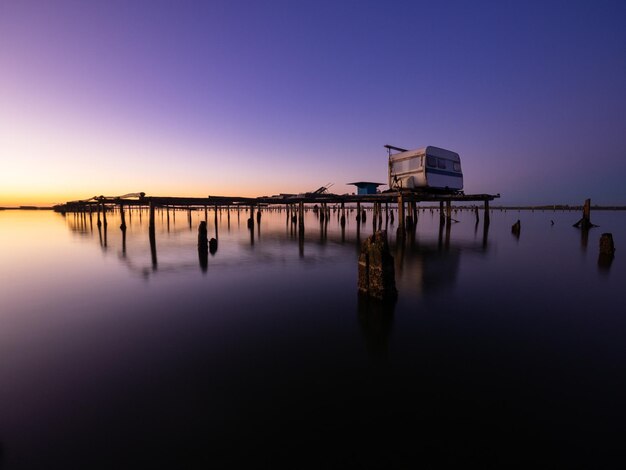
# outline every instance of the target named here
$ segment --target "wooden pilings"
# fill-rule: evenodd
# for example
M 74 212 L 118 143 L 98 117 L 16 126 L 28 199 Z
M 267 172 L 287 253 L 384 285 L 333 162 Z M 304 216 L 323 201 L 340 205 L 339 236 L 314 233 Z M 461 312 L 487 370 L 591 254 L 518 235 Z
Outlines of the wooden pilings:
M 404 230 L 405 226 L 404 205 L 404 200 L 402 195 L 401 192 L 398 196 L 397 202 L 398 210 L 398 216 L 399 224 L 398 229 L 400 229 Z
M 485 226 L 488 226 L 490 223 L 489 200 L 485 200 L 484 203 L 484 222 Z
M 151 252 L 152 264 L 154 271 L 157 267 L 157 253 L 156 248 L 155 225 L 155 204 L 151 199 L 149 207 L 149 236 Z
M 444 205 L 444 201 L 440 201 L 439 213 L 440 217 L 440 225 L 445 225 Z
M 104 202 L 103 200 L 101 201 L 103 220 L 103 224 L 106 229 L 107 224 L 106 209 L 106 207 Z
M 127 227 L 126 225 L 124 208 L 123 204 L 120 203 L 119 207 L 120 209 L 120 214 L 121 222 L 120 229 L 123 231 L 125 231 Z

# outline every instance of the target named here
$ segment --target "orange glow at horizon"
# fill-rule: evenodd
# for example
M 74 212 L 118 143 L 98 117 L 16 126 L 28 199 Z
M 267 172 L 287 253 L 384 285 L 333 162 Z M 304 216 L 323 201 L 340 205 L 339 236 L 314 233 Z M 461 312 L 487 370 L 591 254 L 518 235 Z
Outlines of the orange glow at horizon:
M 113 126 L 98 120 L 91 122 L 68 116 L 50 118 L 51 113 L 39 115 L 16 111 L 0 115 L 0 207 L 14 207 L 22 205 L 48 206 L 73 200 L 86 199 L 96 195 L 115 196 L 142 191 L 148 195 L 202 197 L 213 195 L 254 197 L 282 192 L 300 192 L 318 187 L 317 181 L 307 184 L 306 177 L 287 180 L 278 178 L 267 159 L 259 158 L 255 161 L 243 160 L 239 154 L 253 154 L 244 147 L 234 150 L 221 148 L 213 142 L 178 139 L 174 136 L 164 136 L 149 130 L 132 133 L 120 124 Z

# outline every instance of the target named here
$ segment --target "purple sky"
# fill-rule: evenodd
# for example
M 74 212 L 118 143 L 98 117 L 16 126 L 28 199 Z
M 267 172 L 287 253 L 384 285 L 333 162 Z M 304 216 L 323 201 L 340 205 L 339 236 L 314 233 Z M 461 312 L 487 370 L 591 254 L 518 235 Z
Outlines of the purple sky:
M 354 191 L 344 183 L 361 179 L 386 182 L 386 143 L 412 149 L 434 144 L 461 154 L 466 192 L 502 193 L 501 204 L 580 203 L 587 197 L 600 204 L 626 204 L 626 1 L 507 2 L 239 1 L 58 1 L 0 0 L 0 205 L 18 202 L 50 203 L 97 194 L 115 195 L 138 191 L 156 195 L 260 195 L 311 190 L 332 181 L 335 193 Z

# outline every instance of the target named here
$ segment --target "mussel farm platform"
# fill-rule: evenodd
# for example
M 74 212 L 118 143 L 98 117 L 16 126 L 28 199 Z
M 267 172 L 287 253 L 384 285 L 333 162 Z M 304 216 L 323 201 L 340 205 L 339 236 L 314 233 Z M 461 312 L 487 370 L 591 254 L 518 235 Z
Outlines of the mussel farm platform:
M 274 205 L 286 206 L 287 210 L 299 215 L 298 219 L 302 225 L 305 204 L 314 204 L 326 208 L 330 205 L 340 205 L 343 209 L 346 203 L 356 203 L 359 214 L 362 203 L 372 204 L 373 210 L 381 213 L 383 203 L 388 210 L 390 204 L 396 204 L 400 226 L 405 224 L 405 203 L 408 210 L 408 217 L 415 212 L 417 203 L 440 203 L 440 216 L 442 220 L 451 218 L 451 203 L 471 203 L 482 202 L 484 206 L 485 223 L 489 224 L 489 202 L 500 197 L 500 194 L 445 194 L 411 191 L 391 191 L 369 195 L 340 195 L 323 192 L 315 192 L 299 194 L 284 194 L 268 197 L 209 196 L 205 198 L 193 197 L 178 197 L 148 196 L 144 193 L 131 193 L 118 197 L 96 196 L 84 200 L 70 201 L 52 208 L 58 212 L 98 212 L 102 211 L 106 223 L 106 211 L 119 207 L 122 219 L 122 226 L 124 226 L 124 207 L 146 207 L 150 208 L 152 222 L 155 208 L 183 209 L 232 208 L 250 207 L 252 216 L 254 209 Z

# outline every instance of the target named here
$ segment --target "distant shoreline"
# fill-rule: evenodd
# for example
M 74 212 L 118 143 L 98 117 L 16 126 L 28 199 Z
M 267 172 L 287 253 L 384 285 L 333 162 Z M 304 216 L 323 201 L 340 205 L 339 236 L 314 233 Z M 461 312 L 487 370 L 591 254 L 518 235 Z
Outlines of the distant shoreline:
M 557 211 L 575 211 L 582 210 L 583 206 L 579 205 L 569 206 L 571 205 L 548 205 L 526 206 L 493 206 L 489 207 L 493 210 L 539 210 L 544 211 L 548 210 Z M 42 210 L 53 210 L 53 206 L 20 206 L 18 207 L 0 207 L 0 211 L 5 210 L 27 210 L 31 211 Z M 592 205 L 590 210 L 622 211 L 626 211 L 626 206 L 610 206 Z M 457 205 L 459 206 L 452 206 L 458 209 L 472 209 L 479 206 Z M 438 206 L 428 205 L 430 206 L 420 206 L 423 208 L 438 208 Z
M 41 206 L 21 206 L 17 207 L 0 207 L 0 210 L 53 210 L 53 207 L 51 206 L 39 207 Z

